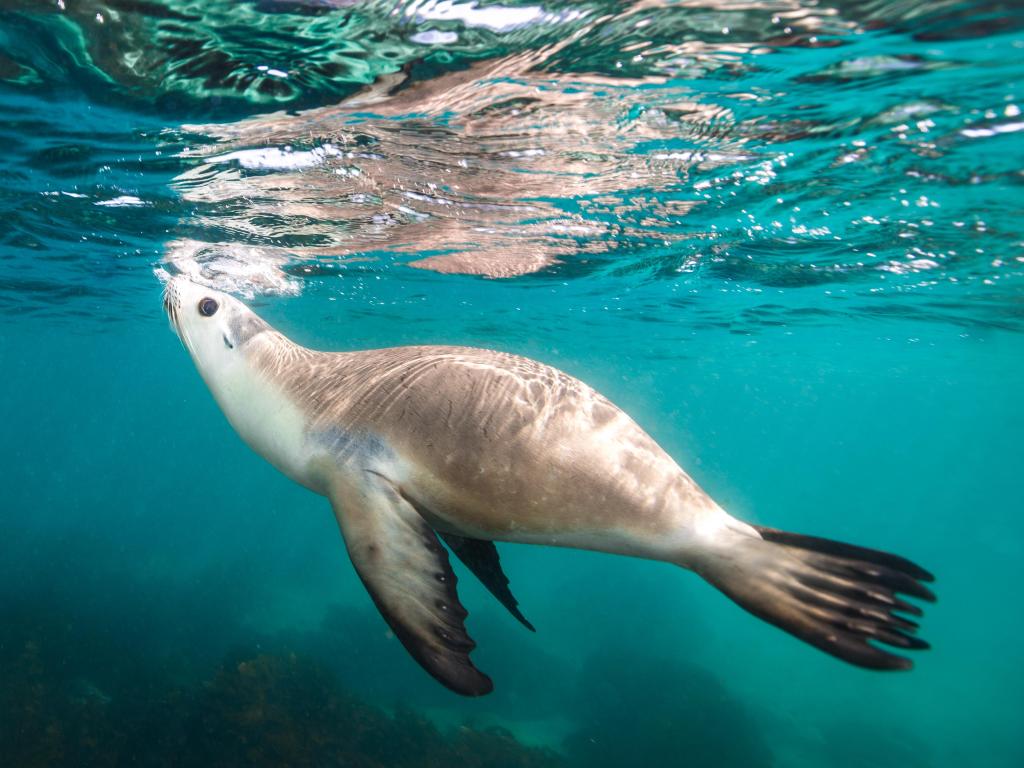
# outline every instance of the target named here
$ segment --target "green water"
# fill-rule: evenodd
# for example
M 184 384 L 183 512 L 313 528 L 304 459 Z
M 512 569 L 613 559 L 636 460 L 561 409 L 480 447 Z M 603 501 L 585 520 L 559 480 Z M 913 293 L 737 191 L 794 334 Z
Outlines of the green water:
M 483 6 L 298 3 L 65 3 L 0 2 L 0 131 L 6 151 L 0 202 L 0 459 L 0 765 L 1018 766 L 1024 759 L 1020 722 L 1022 663 L 1020 443 L 1024 384 L 1021 93 L 1023 17 L 1011 4 L 814 3 L 527 6 L 481 17 Z M 927 607 L 920 634 L 932 644 L 909 673 L 877 674 L 845 665 L 752 618 L 694 575 L 664 564 L 573 551 L 502 545 L 502 562 L 536 635 L 526 632 L 457 564 L 477 665 L 495 680 L 492 696 L 463 700 L 427 677 L 389 633 L 350 565 L 327 502 L 280 476 L 233 434 L 161 312 L 161 276 L 178 272 L 244 297 L 271 323 L 305 346 L 344 350 L 419 343 L 468 344 L 527 354 L 584 379 L 634 416 L 727 511 L 755 523 L 896 551 L 935 572 L 938 603 Z

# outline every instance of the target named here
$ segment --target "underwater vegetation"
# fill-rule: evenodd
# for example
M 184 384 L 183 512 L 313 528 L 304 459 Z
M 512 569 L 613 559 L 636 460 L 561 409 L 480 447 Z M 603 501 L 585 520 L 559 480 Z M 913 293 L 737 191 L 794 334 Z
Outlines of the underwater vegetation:
M 370 606 L 330 606 L 318 627 L 257 632 L 244 620 L 246 597 L 239 592 L 246 571 L 231 567 L 207 572 L 195 592 L 183 591 L 180 600 L 166 600 L 170 587 L 160 579 L 143 579 L 108 546 L 83 538 L 73 544 L 41 543 L 36 555 L 81 575 L 73 586 L 56 571 L 14 590 L 8 568 L 0 568 L 0 681 L 0 766 L 357 766 L 361 768 L 459 766 L 598 768 L 631 764 L 745 766 L 773 766 L 771 746 L 751 711 L 713 674 L 698 665 L 657 652 L 640 658 L 627 646 L 590 650 L 570 677 L 575 683 L 558 691 L 554 669 L 565 662 L 550 654 L 514 651 L 516 636 L 481 623 L 482 637 L 513 657 L 500 689 L 463 722 L 435 718 L 455 698 L 418 669 L 393 642 L 382 641 L 385 626 Z M 570 718 L 557 749 L 527 746 L 492 721 L 520 723 L 524 716 L 547 719 L 559 713 Z
M 542 693 L 532 702 L 572 714 L 559 750 L 524 745 L 504 728 L 473 722 L 440 725 L 429 716 L 450 696 L 411 664 L 389 673 L 388 654 L 359 639 L 369 635 L 367 620 L 381 621 L 372 612 L 332 607 L 319 629 L 255 639 L 240 626 L 222 627 L 179 648 L 133 629 L 120 610 L 167 613 L 155 598 L 134 603 L 128 594 L 111 595 L 122 607 L 104 610 L 77 595 L 39 592 L 1 598 L 0 644 L 0 765 L 25 767 L 188 766 L 337 766 L 387 768 L 608 768 L 631 765 L 700 766 L 759 768 L 796 764 L 774 753 L 793 736 L 786 724 L 748 705 L 717 676 L 695 663 L 658 654 L 640 655 L 628 646 L 599 648 L 583 660 L 575 674 L 576 685 L 556 699 L 537 680 L 545 675 L 544 659 L 521 686 L 514 677 L 487 704 L 505 716 L 525 707 L 523 687 L 535 682 Z M 930 764 L 927 748 L 896 727 L 884 732 L 838 716 L 804 752 L 813 764 L 852 768 L 924 768 Z M 195 606 L 199 613 L 175 615 L 180 624 L 215 627 L 216 606 L 208 600 Z M 357 648 L 336 636 L 341 625 Z
M 491 726 L 437 726 L 405 702 L 404 688 L 434 690 L 433 680 L 408 667 L 388 676 L 388 644 L 379 642 L 385 625 L 371 613 L 335 607 L 328 611 L 321 627 L 274 636 L 254 631 L 244 618 L 248 606 L 264 595 L 247 582 L 248 571 L 231 564 L 206 570 L 192 585 L 178 584 L 175 598 L 166 579 L 145 576 L 117 548 L 82 534 L 72 541 L 41 542 L 33 550 L 40 561 L 54 564 L 50 573 L 16 577 L 17 566 L 8 561 L 0 571 L 0 766 L 289 766 L 519 766 L 527 768 L 562 765 L 558 754 L 522 745 L 507 732 Z M 384 688 L 365 686 L 374 669 L 383 671 Z
M 503 729 L 464 726 L 444 732 L 410 708 L 399 708 L 392 714 L 353 695 L 329 670 L 311 658 L 283 651 L 264 652 L 253 648 L 231 652 L 200 682 L 184 682 L 169 675 L 161 660 L 149 657 L 149 649 L 123 645 L 115 628 L 92 625 L 68 606 L 38 610 L 28 601 L 15 610 L 5 607 L 17 620 L 5 626 L 0 651 L 0 674 L 5 682 L 0 695 L 0 764 L 7 766 L 334 766 L 431 768 L 435 766 L 512 766 L 542 768 L 563 764 L 550 750 L 524 747 Z M 90 672 L 105 677 L 102 681 L 84 677 Z
M 622 766 L 636 759 L 664 764 L 673 755 L 687 755 L 687 765 L 772 765 L 769 748 L 741 704 L 709 673 L 694 665 L 660 658 L 636 659 L 625 649 L 595 654 L 581 666 L 578 688 L 566 695 L 578 719 L 562 753 L 524 745 L 502 728 L 470 725 L 442 729 L 414 707 L 400 704 L 390 711 L 354 693 L 312 649 L 323 645 L 332 623 L 360 616 L 333 608 L 325 620 L 326 629 L 226 650 L 219 661 L 211 661 L 209 650 L 196 642 L 167 656 L 157 645 L 74 597 L 42 593 L 7 599 L 2 607 L 7 620 L 0 629 L 0 766 L 11 766 L 333 766 L 388 767 L 513 766 L 524 768 L 564 766 Z M 334 645 L 334 656 L 362 658 L 344 645 Z M 288 651 L 288 645 L 306 645 L 306 651 Z

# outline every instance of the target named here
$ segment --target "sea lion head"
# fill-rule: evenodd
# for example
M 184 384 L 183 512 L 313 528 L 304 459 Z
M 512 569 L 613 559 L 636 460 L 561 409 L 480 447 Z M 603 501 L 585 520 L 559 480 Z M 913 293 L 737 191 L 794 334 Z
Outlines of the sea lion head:
M 166 283 L 163 299 L 163 305 L 173 328 L 190 353 L 197 367 L 205 378 L 215 375 L 217 371 L 235 367 L 245 362 L 247 347 L 256 336 L 270 329 L 270 326 L 239 300 L 227 294 L 192 282 L 182 277 L 174 277 Z

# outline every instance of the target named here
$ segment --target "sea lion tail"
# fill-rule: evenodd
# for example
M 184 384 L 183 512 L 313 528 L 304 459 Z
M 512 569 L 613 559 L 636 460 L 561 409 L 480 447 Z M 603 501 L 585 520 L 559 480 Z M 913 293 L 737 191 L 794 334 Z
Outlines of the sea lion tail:
M 747 611 L 832 655 L 858 666 L 883 670 L 911 669 L 912 661 L 876 646 L 877 642 L 907 650 L 928 649 L 928 644 L 915 636 L 918 625 L 905 615 L 921 616 L 921 607 L 897 597 L 899 593 L 930 602 L 936 600 L 932 592 L 920 582 L 934 581 L 930 573 L 902 557 L 862 547 L 752 525 L 761 536 L 741 535 L 697 571 L 706 579 Z

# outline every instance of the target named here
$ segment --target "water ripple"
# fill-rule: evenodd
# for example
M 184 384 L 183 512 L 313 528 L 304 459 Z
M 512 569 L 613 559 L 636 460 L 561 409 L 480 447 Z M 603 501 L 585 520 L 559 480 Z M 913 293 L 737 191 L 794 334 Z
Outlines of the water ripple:
M 1022 147 L 1020 73 L 1024 13 L 997 3 L 803 2 L 799 0 L 605 3 L 347 2 L 288 0 L 251 3 L 111 0 L 48 5 L 3 0 L 0 137 L 18 159 L 7 168 L 0 204 L 11 227 L 2 240 L 0 307 L 32 303 L 40 285 L 79 286 L 86 296 L 96 275 L 115 274 L 128 283 L 149 272 L 181 272 L 243 295 L 300 294 L 306 284 L 371 272 L 384 281 L 463 275 L 524 282 L 569 279 L 586 291 L 661 284 L 689 293 L 721 319 L 738 309 L 719 295 L 737 294 L 744 318 L 770 326 L 777 313 L 757 311 L 772 293 L 784 292 L 794 308 L 785 322 L 812 322 L 873 307 L 903 306 L 940 322 L 1020 324 Z M 55 303 L 74 304 L 75 288 L 51 292 Z M 50 106 L 73 103 L 67 120 Z

